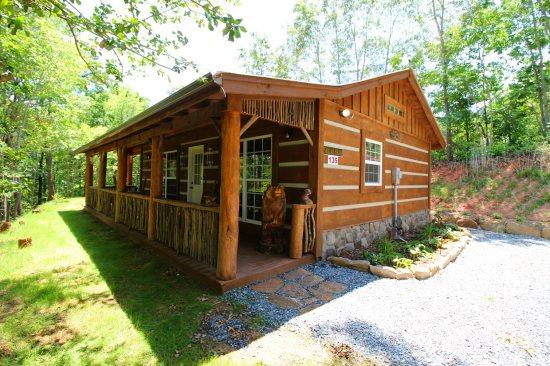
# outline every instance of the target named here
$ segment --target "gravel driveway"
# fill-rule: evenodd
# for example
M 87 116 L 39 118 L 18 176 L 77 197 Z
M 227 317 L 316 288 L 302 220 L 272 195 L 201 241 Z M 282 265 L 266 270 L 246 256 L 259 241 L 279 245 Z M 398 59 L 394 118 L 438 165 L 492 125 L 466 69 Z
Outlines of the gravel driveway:
M 273 309 L 265 300 L 265 296 L 246 288 L 230 292 L 228 296 L 241 301 L 245 299 L 255 311 L 269 311 L 268 318 L 283 325 L 277 332 L 286 331 L 307 333 L 313 339 L 326 345 L 348 344 L 360 355 L 398 365 L 550 365 L 550 241 L 530 237 L 499 234 L 473 230 L 474 239 L 457 260 L 437 275 L 425 281 L 410 280 L 400 281 L 378 278 L 366 273 L 337 268 L 323 262 L 305 267 L 310 271 L 326 278 L 336 280 L 349 286 L 349 292 L 334 300 L 300 317 L 287 310 Z

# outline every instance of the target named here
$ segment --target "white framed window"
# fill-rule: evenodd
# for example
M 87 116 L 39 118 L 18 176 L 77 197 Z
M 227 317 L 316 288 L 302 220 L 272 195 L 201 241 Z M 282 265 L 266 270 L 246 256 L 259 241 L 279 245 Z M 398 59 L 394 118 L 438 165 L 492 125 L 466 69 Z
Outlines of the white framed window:
M 242 221 L 258 224 L 261 224 L 262 216 L 262 206 L 263 194 L 272 181 L 272 142 L 271 135 L 266 135 L 241 140 L 240 145 L 240 159 L 241 179 L 240 188 L 241 198 L 239 206 L 239 216 Z
M 177 150 L 164 152 L 163 157 L 163 166 L 162 197 L 169 199 L 177 199 L 177 179 L 176 181 L 177 173 Z
M 365 156 L 364 183 L 365 186 L 378 186 L 382 185 L 382 143 L 380 142 L 368 139 L 365 139 Z

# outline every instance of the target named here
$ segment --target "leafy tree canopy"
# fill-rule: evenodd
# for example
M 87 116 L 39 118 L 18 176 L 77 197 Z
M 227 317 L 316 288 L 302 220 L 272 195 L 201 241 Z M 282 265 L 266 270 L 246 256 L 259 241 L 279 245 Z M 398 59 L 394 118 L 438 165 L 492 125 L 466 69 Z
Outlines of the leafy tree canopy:
M 221 25 L 223 34 L 231 42 L 247 30 L 241 24 L 242 20 L 225 13 L 221 7 L 208 0 L 160 0 L 153 2 L 142 0 L 127 0 L 93 5 L 79 0 L 0 0 L 0 31 L 10 32 L 14 35 L 21 31 L 31 34 L 30 26 L 35 17 L 57 17 L 65 23 L 70 33 L 78 53 L 94 76 L 105 82 L 105 75 L 120 80 L 125 73 L 124 65 L 127 61 L 131 68 L 148 65 L 156 67 L 160 73 L 164 69 L 180 72 L 193 64 L 191 60 L 184 57 L 176 57 L 171 54 L 174 50 L 186 45 L 189 37 L 182 31 L 181 26 L 171 26 L 191 20 L 199 27 L 207 27 L 210 31 Z M 13 68 L 10 64 L 0 59 L 0 77 L 7 80 Z M 230 4 L 236 0 L 227 0 Z

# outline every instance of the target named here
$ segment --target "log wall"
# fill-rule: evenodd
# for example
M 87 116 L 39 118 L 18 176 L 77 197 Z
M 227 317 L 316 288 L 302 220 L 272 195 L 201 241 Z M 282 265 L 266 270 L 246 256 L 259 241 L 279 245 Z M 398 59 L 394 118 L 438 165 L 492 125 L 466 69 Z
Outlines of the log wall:
M 399 215 L 428 209 L 430 185 L 429 176 L 430 148 L 425 127 L 420 124 L 420 113 L 409 112 L 414 109 L 405 103 L 406 111 L 403 121 L 397 121 L 385 115 L 380 104 L 373 104 L 371 95 L 378 95 L 373 101 L 378 101 L 383 90 L 389 90 L 407 96 L 403 90 L 395 86 L 377 88 L 340 101 L 343 105 L 328 101 L 324 103 L 323 117 L 321 121 L 323 133 L 321 147 L 338 148 L 343 152 L 337 165 L 328 165 L 328 154 L 323 154 L 321 181 L 322 194 L 320 211 L 322 230 L 329 230 L 388 218 L 392 216 L 393 187 L 391 169 L 399 166 L 404 174 L 398 189 L 398 211 Z M 365 139 L 369 139 L 382 143 L 382 184 L 378 186 L 364 186 Z M 350 119 L 342 117 L 338 114 L 343 108 L 352 106 L 359 109 L 353 111 L 354 117 Z M 377 118 L 372 118 L 360 111 L 367 111 Z
M 358 112 L 375 120 L 390 128 L 399 130 L 416 137 L 423 141 L 427 141 L 430 137 L 429 123 L 425 116 L 420 103 L 408 80 L 402 80 L 360 92 L 342 99 L 331 100 L 340 105 Z M 400 117 L 388 110 L 387 105 L 389 103 L 397 107 L 403 107 L 404 116 Z

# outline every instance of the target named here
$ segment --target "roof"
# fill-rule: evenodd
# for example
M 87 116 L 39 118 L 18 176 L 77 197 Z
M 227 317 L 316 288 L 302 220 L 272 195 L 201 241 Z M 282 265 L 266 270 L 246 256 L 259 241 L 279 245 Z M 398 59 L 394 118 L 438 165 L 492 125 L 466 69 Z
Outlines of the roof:
M 165 118 L 170 116 L 170 112 L 174 113 L 181 111 L 207 99 L 224 99 L 227 94 L 234 94 L 305 99 L 340 99 L 371 88 L 402 80 L 408 80 L 418 99 L 426 116 L 436 140 L 432 142 L 432 149 L 444 148 L 446 144 L 440 129 L 412 69 L 407 69 L 351 83 L 340 85 L 332 85 L 304 82 L 292 80 L 227 72 L 218 72 L 214 74 L 207 74 L 156 104 L 101 136 L 75 150 L 75 153 L 86 152 L 116 140 L 139 132 L 160 122 Z

